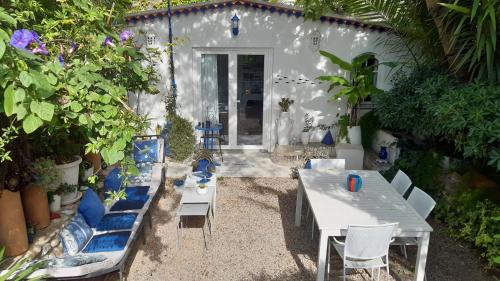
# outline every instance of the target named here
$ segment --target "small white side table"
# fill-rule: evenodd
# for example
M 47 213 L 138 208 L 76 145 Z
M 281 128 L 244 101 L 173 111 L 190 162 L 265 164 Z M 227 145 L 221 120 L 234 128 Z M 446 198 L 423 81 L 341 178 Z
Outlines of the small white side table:
M 207 249 L 207 246 L 205 232 L 204 230 L 207 223 L 210 231 L 210 235 L 212 234 L 210 225 L 209 204 L 207 203 L 184 203 L 180 205 L 177 211 L 177 221 L 178 219 L 177 226 L 177 244 L 179 245 L 181 244 L 180 239 L 182 238 L 183 220 L 182 222 L 183 217 L 196 216 L 204 216 L 204 223 L 202 227 L 203 237 L 204 239 L 205 249 Z M 180 236 L 179 234 L 180 231 Z

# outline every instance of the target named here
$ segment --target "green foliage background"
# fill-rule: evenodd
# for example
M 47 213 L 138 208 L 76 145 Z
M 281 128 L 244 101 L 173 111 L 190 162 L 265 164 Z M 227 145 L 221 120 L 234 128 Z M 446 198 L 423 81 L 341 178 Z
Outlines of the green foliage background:
M 127 0 L 115 1 L 94 1 L 72 0 L 46 1 L 27 0 L 23 1 L 1 1 L 0 16 L 0 122 L 4 136 L 0 145 L 0 158 L 4 161 L 29 158 L 36 156 L 55 156 L 62 151 L 69 141 L 85 148 L 85 152 L 99 152 L 107 164 L 113 164 L 125 158 L 125 151 L 133 136 L 144 128 L 146 120 L 136 114 L 128 105 L 128 93 L 139 91 L 152 94 L 159 92 L 150 81 L 155 81 L 159 78 L 151 64 L 146 63 L 150 57 L 142 53 L 132 40 L 121 43 L 118 35 L 124 28 L 123 17 L 130 7 L 132 1 Z M 12 31 L 23 28 L 36 31 L 47 46 L 49 56 L 36 55 L 10 46 L 9 42 Z M 77 44 L 79 48 L 73 54 L 68 51 L 70 42 Z M 103 43 L 108 35 L 116 46 L 108 46 Z M 57 57 L 60 53 L 66 63 L 61 67 Z

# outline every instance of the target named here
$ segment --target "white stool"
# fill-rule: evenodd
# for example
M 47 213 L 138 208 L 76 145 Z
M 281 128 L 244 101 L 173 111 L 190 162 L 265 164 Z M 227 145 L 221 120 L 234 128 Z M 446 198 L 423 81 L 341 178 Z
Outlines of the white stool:
M 336 158 L 341 159 L 345 159 L 346 163 L 345 167 L 347 171 L 348 170 L 362 170 L 363 168 L 364 154 L 364 150 L 362 145 L 351 144 L 347 143 L 340 143 L 335 145 L 336 154 Z
M 202 227 L 203 236 L 204 240 L 205 248 L 206 250 L 207 248 L 206 238 L 204 229 L 206 224 L 208 223 L 210 234 L 211 235 L 210 217 L 209 214 L 210 207 L 208 203 L 182 203 L 177 211 L 177 217 L 178 221 L 177 226 L 177 242 L 178 246 L 181 244 L 183 224 L 182 219 L 183 217 L 196 216 L 204 216 L 204 223 Z M 179 234 L 180 231 L 180 236 Z

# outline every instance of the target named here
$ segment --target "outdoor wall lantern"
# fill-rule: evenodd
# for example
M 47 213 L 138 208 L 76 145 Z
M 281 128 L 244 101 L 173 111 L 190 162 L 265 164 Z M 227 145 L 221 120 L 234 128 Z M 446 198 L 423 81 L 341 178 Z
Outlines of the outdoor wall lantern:
M 231 17 L 232 27 L 232 32 L 234 36 L 238 36 L 239 34 L 239 23 L 240 19 L 237 15 L 236 12 L 232 18 Z
M 315 30 L 311 33 L 310 38 L 310 47 L 312 51 L 318 51 L 320 48 L 321 37 L 321 33 L 317 30 Z

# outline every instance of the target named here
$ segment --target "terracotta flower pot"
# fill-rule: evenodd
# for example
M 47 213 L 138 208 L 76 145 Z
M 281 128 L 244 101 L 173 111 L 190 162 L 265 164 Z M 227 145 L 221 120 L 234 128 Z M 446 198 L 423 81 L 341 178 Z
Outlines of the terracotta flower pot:
M 98 153 L 89 153 L 84 156 L 84 159 L 92 164 L 94 168 L 94 173 L 100 170 L 101 168 L 101 163 L 102 159 L 100 154 Z
M 5 256 L 17 256 L 28 250 L 28 241 L 26 223 L 24 215 L 20 192 L 13 192 L 3 189 L 5 190 L 0 191 L 0 204 L 1 208 L 0 215 L 0 245 L 5 245 Z
M 35 184 L 31 184 L 24 188 L 21 194 L 24 209 L 24 213 L 27 221 L 28 222 L 37 229 L 42 229 L 50 225 L 50 216 L 48 200 L 46 192 L 43 187 Z

